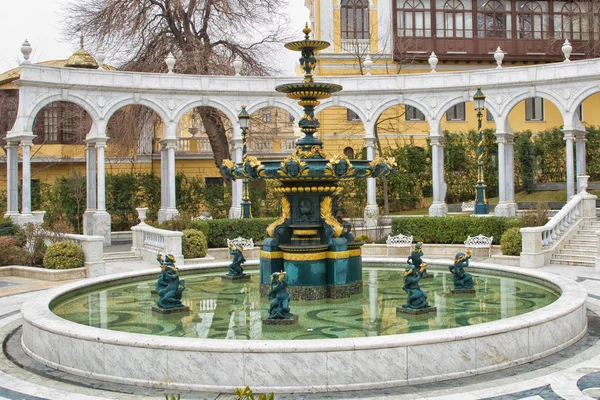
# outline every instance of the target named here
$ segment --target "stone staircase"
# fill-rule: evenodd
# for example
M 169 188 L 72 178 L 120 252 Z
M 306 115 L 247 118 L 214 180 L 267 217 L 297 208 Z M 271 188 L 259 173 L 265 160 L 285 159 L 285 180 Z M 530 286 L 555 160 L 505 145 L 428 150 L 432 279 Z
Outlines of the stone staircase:
M 134 251 L 123 251 L 121 252 L 114 252 L 104 253 L 103 258 L 105 262 L 126 261 L 138 261 L 142 260 L 142 256 L 136 256 Z
M 595 267 L 595 259 L 598 252 L 598 240 L 595 232 L 600 230 L 600 219 L 596 219 L 582 228 L 563 246 L 563 248 L 553 255 L 550 264 L 555 265 L 567 265 L 591 267 Z

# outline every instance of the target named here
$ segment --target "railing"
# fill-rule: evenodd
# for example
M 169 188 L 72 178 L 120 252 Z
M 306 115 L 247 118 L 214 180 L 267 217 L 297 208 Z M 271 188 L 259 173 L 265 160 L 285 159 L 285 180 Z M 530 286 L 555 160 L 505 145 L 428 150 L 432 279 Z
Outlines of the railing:
M 156 262 L 157 253 L 172 254 L 181 266 L 184 262 L 184 258 L 182 254 L 182 239 L 183 233 L 181 232 L 160 229 L 151 227 L 144 222 L 143 222 L 131 228 L 133 238 L 132 250 L 145 261 L 153 263 Z
M 58 234 L 49 231 L 45 231 L 47 239 L 53 242 L 60 241 L 65 241 L 74 243 L 83 250 L 84 256 L 84 267 L 86 267 L 88 277 L 95 277 L 104 275 L 105 271 L 105 263 L 103 259 L 103 252 L 104 236 L 93 236 L 74 234 Z
M 346 52 L 358 54 L 365 54 L 369 52 L 370 46 L 370 39 L 342 39 L 342 51 Z
M 544 226 L 523 228 L 520 229 L 522 236 L 522 251 L 520 257 L 520 265 L 523 267 L 540 267 L 550 262 L 550 260 L 554 252 L 558 251 L 560 246 L 574 234 L 580 225 L 596 217 L 596 196 L 588 194 L 584 189 L 580 194 L 576 195 L 549 221 Z
M 296 138 L 282 138 L 280 142 L 280 149 L 281 153 L 285 153 L 292 152 L 295 150 L 295 144 L 297 140 Z

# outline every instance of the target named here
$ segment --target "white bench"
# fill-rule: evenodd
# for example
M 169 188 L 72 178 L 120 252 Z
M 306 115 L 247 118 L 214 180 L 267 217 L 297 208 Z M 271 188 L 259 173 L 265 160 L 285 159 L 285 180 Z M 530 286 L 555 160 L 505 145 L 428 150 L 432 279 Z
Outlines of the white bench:
M 487 248 L 488 250 L 488 255 L 491 256 L 491 249 L 493 240 L 493 236 L 491 237 L 487 237 L 481 234 L 474 237 L 468 236 L 467 240 L 463 243 L 468 249 L 472 249 Z
M 461 207 L 461 211 L 466 214 L 471 214 L 474 212 L 475 206 L 475 201 L 471 201 L 469 202 L 463 202 Z
M 386 241 L 386 245 L 389 247 L 411 247 L 412 245 L 413 240 L 413 236 L 407 236 L 400 234 L 394 236 L 390 235 L 389 234 Z
M 232 244 L 236 246 L 241 246 L 243 250 L 250 250 L 254 248 L 254 243 L 252 238 L 248 239 L 246 239 L 242 237 L 237 237 L 239 238 L 231 239 L 227 239 L 227 245 L 229 248 Z

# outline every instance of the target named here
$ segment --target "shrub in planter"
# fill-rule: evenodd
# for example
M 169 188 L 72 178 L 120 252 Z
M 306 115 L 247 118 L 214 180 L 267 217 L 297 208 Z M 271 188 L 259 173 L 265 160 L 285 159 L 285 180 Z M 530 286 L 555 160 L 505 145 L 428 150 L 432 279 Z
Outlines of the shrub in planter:
M 182 251 L 184 258 L 198 258 L 205 257 L 207 253 L 207 241 L 206 237 L 204 233 L 198 230 L 194 229 L 188 229 L 183 231 L 182 246 Z
M 503 255 L 508 255 L 517 256 L 521 254 L 522 248 L 522 236 L 519 227 L 515 227 L 507 230 L 502 236 L 500 241 L 501 249 Z
M 44 267 L 50 269 L 70 269 L 83 267 L 84 263 L 84 255 L 83 250 L 73 243 L 62 241 L 54 244 L 48 247 L 44 256 L 43 263 Z
M 26 252 L 19 247 L 16 240 L 13 236 L 0 236 L 0 266 L 13 265 L 27 265 L 27 256 Z

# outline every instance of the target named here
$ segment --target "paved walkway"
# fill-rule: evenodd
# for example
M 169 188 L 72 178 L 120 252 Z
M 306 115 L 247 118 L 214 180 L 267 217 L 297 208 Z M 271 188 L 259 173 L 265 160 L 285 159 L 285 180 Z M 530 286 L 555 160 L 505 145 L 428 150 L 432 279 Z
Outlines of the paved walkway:
M 600 397 L 600 274 L 588 267 L 545 266 L 542 270 L 575 280 L 588 290 L 588 317 L 589 327 L 587 335 L 574 345 L 558 353 L 540 360 L 509 369 L 473 377 L 417 386 L 409 386 L 379 391 L 296 395 L 275 395 L 276 399 L 308 400 L 325 399 L 395 399 L 399 400 L 420 399 L 485 399 L 489 400 L 536 399 L 592 399 Z M 20 305 L 41 291 L 65 282 L 58 283 L 13 277 L 0 277 L 0 338 L 3 343 L 3 351 L 0 355 L 0 399 L 14 399 L 31 400 L 54 399 L 84 400 L 91 399 L 162 399 L 175 392 L 109 383 L 75 376 L 53 370 L 37 363 L 23 353 L 20 348 Z M 106 265 L 106 274 L 146 269 L 156 265 L 138 261 L 134 262 L 111 262 Z M 182 400 L 202 399 L 227 400 L 237 398 L 231 394 L 203 393 L 182 393 Z

